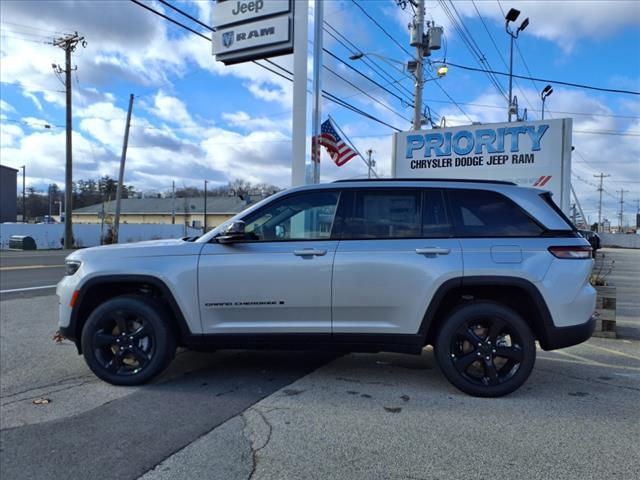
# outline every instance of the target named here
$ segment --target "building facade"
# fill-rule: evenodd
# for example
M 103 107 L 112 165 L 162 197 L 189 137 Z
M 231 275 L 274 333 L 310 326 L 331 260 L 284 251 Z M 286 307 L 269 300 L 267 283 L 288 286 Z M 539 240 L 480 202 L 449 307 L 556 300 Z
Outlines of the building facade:
M 200 197 L 191 198 L 137 198 L 125 199 L 121 200 L 121 210 L 120 223 L 145 224 L 179 224 L 202 229 L 204 222 L 204 199 Z M 214 228 L 233 216 L 242 211 L 259 199 L 245 199 L 235 196 L 221 196 L 207 198 L 207 220 L 206 231 Z M 74 224 L 99 223 L 112 224 L 115 213 L 115 200 L 73 210 L 72 220 Z

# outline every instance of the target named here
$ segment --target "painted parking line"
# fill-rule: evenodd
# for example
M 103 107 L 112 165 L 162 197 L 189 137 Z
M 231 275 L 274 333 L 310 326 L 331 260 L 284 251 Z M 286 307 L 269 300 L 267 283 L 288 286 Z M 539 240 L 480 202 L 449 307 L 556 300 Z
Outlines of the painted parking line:
M 614 369 L 620 369 L 629 370 L 637 372 L 640 372 L 640 367 L 629 366 L 625 365 L 618 365 L 601 362 L 593 360 L 563 351 L 557 350 L 549 353 L 562 356 L 567 358 L 561 358 L 549 356 L 539 356 L 539 358 L 546 360 L 557 361 L 571 363 L 575 363 L 584 365 Z
M 40 290 L 45 289 L 56 288 L 56 285 L 50 285 L 46 286 L 26 287 L 16 289 L 0 290 L 0 294 L 9 293 L 22 292 L 27 291 Z
M 640 356 L 632 355 L 624 352 L 599 346 L 588 343 L 584 343 L 583 346 L 592 348 L 600 350 L 625 357 L 640 361 Z
M 16 266 L 4 267 L 0 267 L 0 271 L 7 271 L 22 270 L 30 269 L 53 268 L 63 268 L 66 266 L 64 265 L 26 265 L 22 266 Z

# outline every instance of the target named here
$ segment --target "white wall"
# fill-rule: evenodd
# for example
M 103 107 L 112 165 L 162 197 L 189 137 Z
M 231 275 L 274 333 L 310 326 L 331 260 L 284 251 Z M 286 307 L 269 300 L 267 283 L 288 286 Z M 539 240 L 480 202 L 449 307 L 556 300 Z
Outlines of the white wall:
M 640 235 L 636 234 L 621 234 L 605 233 L 603 232 L 598 234 L 601 240 L 601 245 L 604 247 L 612 247 L 635 248 L 640 248 Z
M 61 249 L 64 230 L 64 224 L 37 224 L 3 223 L 0 226 L 0 249 L 7 249 L 9 245 L 9 238 L 13 235 L 24 235 L 32 237 L 35 241 L 38 249 Z M 188 227 L 185 236 L 185 226 L 176 224 L 128 224 L 120 224 L 119 243 L 128 243 L 146 240 L 174 238 L 180 238 L 186 236 L 194 236 L 202 234 L 201 230 Z M 73 226 L 75 240 L 78 247 L 85 247 L 100 245 L 100 224 L 78 224 Z

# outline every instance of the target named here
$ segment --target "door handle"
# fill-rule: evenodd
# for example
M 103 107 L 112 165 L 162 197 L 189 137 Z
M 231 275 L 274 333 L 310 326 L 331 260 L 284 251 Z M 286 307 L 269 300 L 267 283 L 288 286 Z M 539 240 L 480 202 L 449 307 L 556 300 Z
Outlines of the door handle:
M 448 248 L 431 247 L 427 247 L 425 248 L 416 248 L 415 251 L 417 254 L 424 255 L 447 255 L 452 251 Z
M 327 251 L 326 250 L 310 249 L 303 249 L 301 250 L 294 250 L 294 255 L 299 256 L 322 256 L 326 255 Z

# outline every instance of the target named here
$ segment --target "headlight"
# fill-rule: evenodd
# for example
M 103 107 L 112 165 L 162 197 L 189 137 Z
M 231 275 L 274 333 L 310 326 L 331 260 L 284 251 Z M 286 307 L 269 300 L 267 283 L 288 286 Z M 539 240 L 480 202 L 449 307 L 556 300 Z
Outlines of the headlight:
M 81 262 L 80 261 L 72 260 L 67 260 L 66 263 L 66 269 L 65 274 L 71 276 L 69 275 L 74 275 L 80 267 L 81 266 Z

